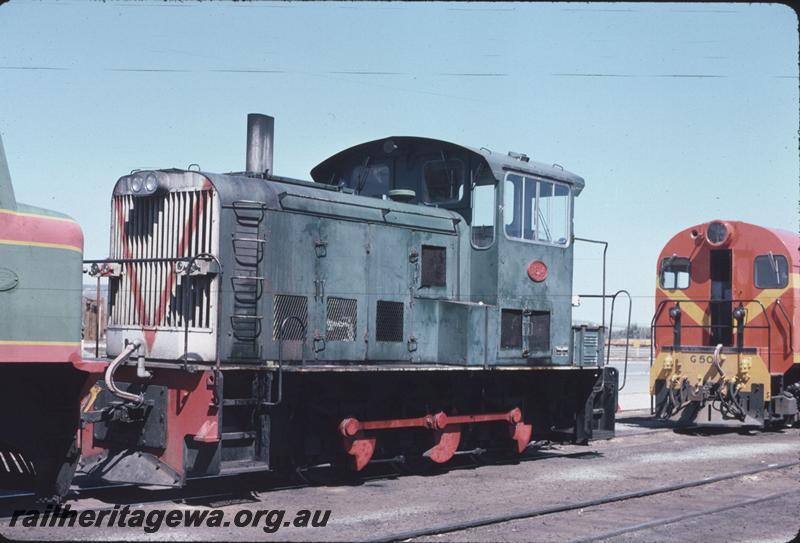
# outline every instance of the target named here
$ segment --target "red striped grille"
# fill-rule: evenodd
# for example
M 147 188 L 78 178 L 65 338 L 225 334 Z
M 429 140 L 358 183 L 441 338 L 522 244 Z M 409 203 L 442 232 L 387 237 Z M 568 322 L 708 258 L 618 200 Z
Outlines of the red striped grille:
M 174 270 L 177 259 L 213 252 L 213 219 L 215 194 L 213 190 L 170 192 L 147 197 L 114 196 L 112 210 L 111 259 L 135 262 L 123 262 L 121 277 L 113 278 L 109 286 L 109 298 L 111 302 L 110 325 L 153 327 L 184 327 L 188 321 L 189 328 L 209 328 L 211 324 L 211 276 L 178 276 Z

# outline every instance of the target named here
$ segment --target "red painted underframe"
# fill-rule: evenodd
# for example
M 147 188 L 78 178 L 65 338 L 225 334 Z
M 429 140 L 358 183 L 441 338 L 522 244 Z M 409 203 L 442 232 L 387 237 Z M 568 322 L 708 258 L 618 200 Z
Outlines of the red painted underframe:
M 151 453 L 178 473 L 183 474 L 186 468 L 183 464 L 183 449 L 186 436 L 200 436 L 203 442 L 214 442 L 213 432 L 217 432 L 218 408 L 213 402 L 215 384 L 213 371 L 207 371 L 191 374 L 179 369 L 174 370 L 157 368 L 152 370 L 154 375 L 148 382 L 149 385 L 168 387 L 167 415 L 167 443 L 165 448 L 142 448 L 142 450 Z M 93 440 L 93 424 L 86 424 L 81 431 L 81 456 L 87 458 L 103 452 L 106 448 L 105 443 Z M 138 382 L 134 367 L 122 367 L 115 376 L 115 382 Z M 92 385 L 102 378 L 102 373 L 92 373 L 85 389 L 87 395 Z
M 422 454 L 435 463 L 443 463 L 449 461 L 457 450 L 460 442 L 462 424 L 504 422 L 508 424 L 510 439 L 515 442 L 517 452 L 522 453 L 529 443 L 532 433 L 532 426 L 522 422 L 522 414 L 520 408 L 515 408 L 505 413 L 497 413 L 470 415 L 457 415 L 449 416 L 442 412 L 417 418 L 379 420 L 362 422 L 354 418 L 346 418 L 339 423 L 339 431 L 343 438 L 343 446 L 347 454 L 351 457 L 352 467 L 357 471 L 363 469 L 372 458 L 377 442 L 377 438 L 364 432 L 391 430 L 405 428 L 421 428 L 433 431 L 434 445 Z

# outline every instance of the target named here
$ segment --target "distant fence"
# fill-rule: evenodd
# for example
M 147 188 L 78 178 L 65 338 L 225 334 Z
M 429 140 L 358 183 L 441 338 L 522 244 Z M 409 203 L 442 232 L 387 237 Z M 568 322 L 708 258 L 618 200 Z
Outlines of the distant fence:
M 97 323 L 99 317 L 100 327 L 100 339 L 104 338 L 106 334 L 106 324 L 107 319 L 104 318 L 105 300 L 100 297 L 99 307 L 95 298 L 83 297 L 83 313 L 82 317 L 83 325 L 83 339 L 93 341 L 96 339 Z
M 646 339 L 642 339 L 631 339 L 627 342 L 629 346 L 638 348 L 641 347 L 649 347 L 652 341 L 648 338 Z M 606 344 L 610 343 L 613 346 L 625 346 L 626 342 L 624 338 L 617 338 L 609 340 Z

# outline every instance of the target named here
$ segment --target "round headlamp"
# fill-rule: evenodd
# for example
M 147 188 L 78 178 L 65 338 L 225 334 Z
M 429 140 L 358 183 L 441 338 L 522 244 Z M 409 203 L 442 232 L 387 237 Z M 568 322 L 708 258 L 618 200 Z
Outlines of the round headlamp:
M 141 191 L 143 186 L 143 181 L 140 176 L 136 176 L 130 179 L 130 191 L 137 193 Z
M 715 245 L 721 245 L 727 240 L 730 234 L 727 226 L 723 222 L 715 221 L 710 223 L 707 229 L 706 236 L 710 244 Z
M 158 180 L 155 175 L 151 173 L 146 176 L 144 183 L 144 187 L 147 192 L 152 193 L 157 189 L 158 185 Z

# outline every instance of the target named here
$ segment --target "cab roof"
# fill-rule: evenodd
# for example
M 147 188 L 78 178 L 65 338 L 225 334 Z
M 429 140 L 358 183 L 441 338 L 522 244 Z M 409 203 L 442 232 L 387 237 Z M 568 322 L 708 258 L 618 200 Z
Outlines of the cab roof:
M 566 183 L 573 186 L 574 195 L 578 195 L 585 186 L 585 179 L 555 164 L 551 165 L 530 160 L 524 155 L 515 155 L 521 158 L 483 148 L 474 148 L 436 139 L 410 136 L 391 136 L 356 145 L 335 154 L 318 164 L 310 172 L 313 180 L 319 183 L 330 184 L 340 166 L 370 157 L 375 158 L 385 158 L 398 151 L 402 152 L 421 153 L 435 151 L 467 151 L 483 162 L 489 167 L 495 179 L 502 180 L 507 172 L 515 172 L 548 178 Z

